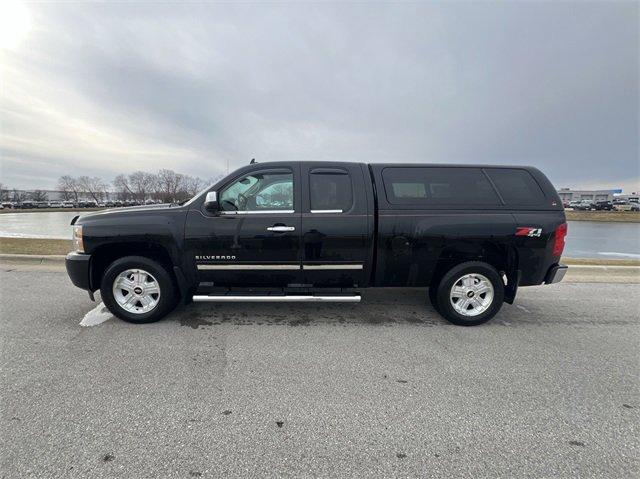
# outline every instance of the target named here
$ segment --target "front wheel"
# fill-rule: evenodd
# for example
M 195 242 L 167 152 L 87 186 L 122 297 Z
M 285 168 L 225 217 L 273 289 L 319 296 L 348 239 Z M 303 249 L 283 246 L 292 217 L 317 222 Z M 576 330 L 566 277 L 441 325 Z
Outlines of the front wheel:
M 109 310 L 117 317 L 131 323 L 147 323 L 160 320 L 176 306 L 176 291 L 171 277 L 165 268 L 157 262 L 145 257 L 130 256 L 116 260 L 108 267 L 103 276 L 100 288 L 102 299 Z
M 436 299 L 438 312 L 449 321 L 454 324 L 464 326 L 475 326 L 488 321 L 496 315 L 502 306 L 504 299 L 504 283 L 499 273 L 493 266 L 483 262 L 467 262 L 455 266 L 444 275 L 438 285 Z

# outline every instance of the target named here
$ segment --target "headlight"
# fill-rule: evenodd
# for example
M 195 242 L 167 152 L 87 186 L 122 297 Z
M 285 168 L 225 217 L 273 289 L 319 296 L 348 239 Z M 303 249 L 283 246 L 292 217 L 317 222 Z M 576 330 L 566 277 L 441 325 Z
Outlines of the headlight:
M 83 230 L 82 225 L 73 225 L 73 250 L 80 253 L 84 252 L 83 237 Z

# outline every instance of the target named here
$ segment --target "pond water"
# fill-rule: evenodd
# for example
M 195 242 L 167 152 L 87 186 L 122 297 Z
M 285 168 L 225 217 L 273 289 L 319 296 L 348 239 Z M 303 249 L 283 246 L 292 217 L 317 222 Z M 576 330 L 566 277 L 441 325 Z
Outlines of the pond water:
M 569 222 L 568 235 L 564 255 L 568 257 L 583 258 L 640 259 L 640 223 L 617 223 L 585 222 Z M 50 238 L 71 239 L 71 231 L 70 222 L 74 216 L 84 213 L 81 211 L 14 213 L 0 214 L 0 237 Z
M 576 258 L 598 258 L 621 259 L 640 259 L 640 223 L 615 223 L 570 221 L 568 225 L 568 232 L 564 256 Z
M 76 216 L 83 213 L 80 211 L 66 211 L 62 212 L 11 213 L 6 213 L 0 214 L 0 237 L 50 238 L 61 239 L 71 239 L 72 231 L 70 224 L 71 220 Z

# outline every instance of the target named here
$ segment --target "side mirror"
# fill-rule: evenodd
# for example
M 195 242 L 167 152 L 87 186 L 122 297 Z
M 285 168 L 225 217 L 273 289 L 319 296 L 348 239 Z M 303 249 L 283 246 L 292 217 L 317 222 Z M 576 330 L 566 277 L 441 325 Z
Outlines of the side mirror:
M 207 193 L 204 204 L 205 209 L 209 211 L 217 211 L 219 207 L 217 197 L 217 193 L 214 191 L 212 191 Z

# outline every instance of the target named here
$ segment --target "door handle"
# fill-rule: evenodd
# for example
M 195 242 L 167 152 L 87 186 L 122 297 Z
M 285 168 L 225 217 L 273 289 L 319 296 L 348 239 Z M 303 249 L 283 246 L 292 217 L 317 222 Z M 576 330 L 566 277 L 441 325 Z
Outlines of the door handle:
M 291 226 L 272 226 L 265 228 L 269 231 L 276 232 L 286 232 L 295 231 L 295 227 Z

